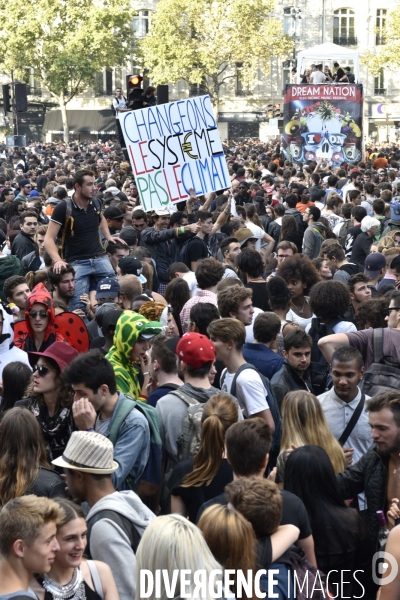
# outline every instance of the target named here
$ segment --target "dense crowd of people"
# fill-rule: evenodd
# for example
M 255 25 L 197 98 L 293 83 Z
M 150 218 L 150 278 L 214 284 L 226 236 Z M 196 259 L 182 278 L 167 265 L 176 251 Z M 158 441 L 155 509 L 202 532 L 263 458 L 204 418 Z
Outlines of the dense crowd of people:
M 198 198 L 192 189 L 188 201 L 144 212 L 132 170 L 117 143 L 35 143 L 22 149 L 0 147 L 0 394 L 0 600 L 122 600 L 188 597 L 181 586 L 169 592 L 164 580 L 147 594 L 141 573 L 189 571 L 188 596 L 195 597 L 197 569 L 214 581 L 204 598 L 242 597 L 240 572 L 266 570 L 257 581 L 267 597 L 296 598 L 291 589 L 299 575 L 319 578 L 322 592 L 300 597 L 376 598 L 379 586 L 380 600 L 400 600 L 400 576 L 393 566 L 399 563 L 400 424 L 400 148 L 390 145 L 368 148 L 359 164 L 334 167 L 321 161 L 295 166 L 282 158 L 278 141 L 267 145 L 255 139 L 223 142 L 232 187 Z M 376 578 L 374 558 L 386 545 L 395 562 Z M 255 591 L 245 587 L 244 597 L 255 598 Z

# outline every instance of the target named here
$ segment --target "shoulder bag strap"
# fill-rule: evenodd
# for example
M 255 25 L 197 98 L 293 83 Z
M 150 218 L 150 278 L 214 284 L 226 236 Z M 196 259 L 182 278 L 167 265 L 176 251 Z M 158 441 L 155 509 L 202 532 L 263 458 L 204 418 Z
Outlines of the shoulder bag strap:
M 382 360 L 383 356 L 383 328 L 377 328 L 373 330 L 373 349 L 374 363 L 378 363 Z
M 109 432 L 107 437 L 113 443 L 114 447 L 118 438 L 121 426 L 123 422 L 131 411 L 136 407 L 136 401 L 132 401 L 125 398 L 118 406 L 117 413 L 114 418 Z
M 343 447 L 353 430 L 359 418 L 364 407 L 365 401 L 365 395 L 366 394 L 362 393 L 361 398 L 351 418 L 342 434 L 338 440 L 339 444 Z
M 99 572 L 95 563 L 93 560 L 87 560 L 87 564 L 89 568 L 93 583 L 95 588 L 95 592 L 99 595 L 102 600 L 104 600 L 104 593 L 102 584 Z
M 169 394 L 174 395 L 180 398 L 189 407 L 198 404 L 198 401 L 193 398 L 188 394 L 185 393 L 187 392 L 182 391 L 179 389 L 175 390 L 173 390 L 167 394 Z
M 254 366 L 249 363 L 245 363 L 239 367 L 234 376 L 231 387 L 230 394 L 236 398 L 236 382 L 238 377 L 243 370 L 250 369 L 258 371 Z

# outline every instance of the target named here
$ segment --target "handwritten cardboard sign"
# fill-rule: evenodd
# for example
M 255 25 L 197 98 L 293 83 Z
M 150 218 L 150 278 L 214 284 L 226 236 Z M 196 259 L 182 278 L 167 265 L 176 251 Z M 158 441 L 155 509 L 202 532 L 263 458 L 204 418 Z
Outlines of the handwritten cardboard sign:
M 124 113 L 120 121 L 126 145 L 141 200 L 145 211 L 166 207 L 170 204 L 185 200 L 189 197 L 189 189 L 193 188 L 197 195 L 213 192 L 230 186 L 230 179 L 220 139 L 209 96 L 205 95 Z

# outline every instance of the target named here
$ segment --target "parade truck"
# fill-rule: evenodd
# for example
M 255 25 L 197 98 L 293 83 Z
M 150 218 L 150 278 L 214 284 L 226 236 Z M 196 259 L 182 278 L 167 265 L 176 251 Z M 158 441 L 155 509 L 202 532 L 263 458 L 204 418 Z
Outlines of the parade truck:
M 308 161 L 325 161 L 334 167 L 344 163 L 355 163 L 361 159 L 363 148 L 363 87 L 361 83 L 340 83 L 328 82 L 319 84 L 303 84 L 299 83 L 287 84 L 284 97 L 284 119 L 282 139 L 282 147 L 285 158 L 296 164 L 302 164 Z M 356 82 L 358 81 L 358 53 L 332 44 L 324 44 L 298 54 L 297 76 L 301 74 L 307 66 L 313 62 L 331 66 L 333 62 L 338 61 L 344 66 L 351 63 Z

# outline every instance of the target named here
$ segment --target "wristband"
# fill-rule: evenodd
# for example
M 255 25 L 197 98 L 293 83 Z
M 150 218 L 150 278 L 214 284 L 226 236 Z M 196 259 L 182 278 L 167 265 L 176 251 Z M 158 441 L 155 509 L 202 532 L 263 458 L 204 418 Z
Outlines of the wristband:
M 182 234 L 185 233 L 185 228 L 183 225 L 181 228 L 180 226 L 180 231 Z
M 89 432 L 94 431 L 94 428 L 92 427 L 87 429 L 86 428 L 86 432 Z

